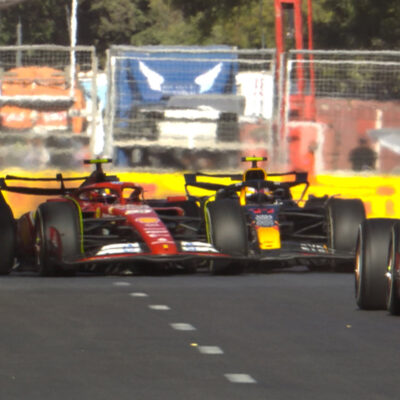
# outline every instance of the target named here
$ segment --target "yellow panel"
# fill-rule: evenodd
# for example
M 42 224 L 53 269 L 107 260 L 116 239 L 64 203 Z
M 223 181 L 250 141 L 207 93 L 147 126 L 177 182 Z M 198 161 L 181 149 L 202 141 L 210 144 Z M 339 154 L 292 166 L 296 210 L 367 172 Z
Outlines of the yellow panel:
M 278 227 L 258 227 L 257 229 L 257 233 L 259 244 L 260 249 L 264 250 L 279 249 L 281 248 L 280 234 L 279 229 Z
M 353 175 L 349 176 L 337 175 L 320 175 L 313 178 L 308 193 L 318 196 L 326 195 L 347 198 L 361 198 L 365 204 L 368 217 L 383 217 L 400 218 L 400 176 Z M 170 174 L 134 173 L 112 171 L 110 174 L 117 174 L 121 181 L 132 181 L 144 187 L 144 198 L 161 198 L 171 195 L 185 195 L 183 174 L 178 173 Z M 15 217 L 19 217 L 22 213 L 36 209 L 37 205 L 46 200 L 46 196 L 32 196 L 3 192 L 13 210 Z M 35 172 L 13 169 L 0 171 L 0 177 L 9 174 L 30 177 L 55 177 L 59 170 Z M 28 185 L 46 187 L 59 187 L 59 183 L 35 182 L 20 182 L 19 185 Z M 196 188 L 189 188 L 194 195 L 211 195 L 212 192 Z M 65 177 L 82 176 L 82 172 L 71 172 L 64 172 Z M 218 178 L 218 182 L 229 184 L 233 182 L 228 179 L 222 180 Z M 300 194 L 303 187 L 299 187 L 298 193 Z

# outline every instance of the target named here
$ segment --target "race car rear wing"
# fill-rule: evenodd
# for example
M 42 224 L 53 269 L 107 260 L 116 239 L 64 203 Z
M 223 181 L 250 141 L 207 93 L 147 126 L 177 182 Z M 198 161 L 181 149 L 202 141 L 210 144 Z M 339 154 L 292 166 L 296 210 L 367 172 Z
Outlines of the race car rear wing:
M 188 188 L 189 186 L 211 191 L 217 191 L 228 187 L 229 185 L 219 183 L 202 181 L 197 178 L 228 178 L 233 181 L 243 182 L 243 174 L 210 174 L 198 172 L 195 173 L 190 173 L 184 174 L 185 182 L 185 190 L 188 196 L 189 194 Z M 308 172 L 289 171 L 291 172 L 277 173 L 269 173 L 267 177 L 277 177 L 294 176 L 293 180 L 281 182 L 277 180 L 277 185 L 282 186 L 286 186 L 288 189 L 298 185 L 305 185 L 300 197 L 300 201 L 302 200 L 309 187 L 308 176 Z M 271 180 L 267 179 L 267 181 L 274 182 Z
M 6 177 L 0 179 L 0 190 L 4 190 L 10 192 L 31 195 L 40 195 L 49 196 L 66 195 L 72 191 L 78 189 L 76 187 L 70 188 L 65 187 L 65 182 L 72 181 L 79 181 L 86 180 L 88 176 L 82 177 L 71 177 L 67 178 L 62 176 L 62 174 L 57 174 L 55 178 L 36 178 L 22 177 L 11 175 L 6 175 Z M 6 181 L 15 181 L 38 182 L 60 182 L 60 187 L 56 188 L 43 188 L 24 186 L 12 186 L 8 185 Z
M 44 177 L 39 178 L 23 177 L 11 175 L 6 175 L 6 177 L 0 178 L 0 190 L 3 190 L 16 193 L 32 195 L 40 195 L 49 196 L 66 195 L 79 188 L 77 187 L 66 187 L 64 182 L 79 181 L 83 182 L 79 187 L 90 184 L 111 181 L 119 181 L 118 177 L 113 175 L 107 175 L 102 168 L 102 164 L 107 163 L 111 163 L 113 159 L 106 158 L 102 159 L 90 159 L 82 161 L 85 164 L 94 165 L 95 168 L 89 176 L 71 177 L 64 177 L 60 172 L 54 178 Z M 45 187 L 40 188 L 27 186 L 9 186 L 6 182 L 7 180 L 33 182 L 59 182 L 61 187 L 55 188 L 49 188 Z
M 233 181 L 242 181 L 243 177 L 243 174 L 210 174 L 199 172 L 194 173 L 190 173 L 184 174 L 186 184 L 190 184 L 198 182 L 196 177 L 224 178 L 229 178 Z M 288 171 L 290 172 L 278 173 L 268 173 L 268 177 L 273 177 L 294 176 L 294 180 L 287 183 L 301 184 L 308 183 L 308 172 Z

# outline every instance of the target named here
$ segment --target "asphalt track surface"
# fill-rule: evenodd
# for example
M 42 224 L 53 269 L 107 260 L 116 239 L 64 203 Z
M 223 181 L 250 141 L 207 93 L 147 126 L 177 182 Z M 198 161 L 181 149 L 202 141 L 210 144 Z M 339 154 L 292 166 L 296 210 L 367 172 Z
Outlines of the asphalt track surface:
M 14 273 L 0 279 L 0 350 L 0 400 L 80 400 L 87 399 L 180 400 L 361 399 L 398 399 L 400 389 L 400 318 L 390 316 L 384 311 L 365 312 L 357 309 L 354 301 L 353 276 L 346 274 L 308 272 L 301 268 L 281 272 L 225 277 L 210 276 L 206 274 L 159 276 L 80 276 L 72 278 L 41 278 L 31 274 Z

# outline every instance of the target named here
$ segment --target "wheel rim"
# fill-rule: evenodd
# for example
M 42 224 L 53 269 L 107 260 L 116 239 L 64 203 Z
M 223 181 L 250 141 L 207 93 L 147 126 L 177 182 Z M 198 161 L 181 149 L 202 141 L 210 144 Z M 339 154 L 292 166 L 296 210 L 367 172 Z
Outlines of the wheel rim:
M 36 265 L 39 269 L 39 271 L 42 267 L 43 259 L 43 254 L 44 248 L 43 250 L 44 242 L 43 227 L 40 216 L 38 217 L 35 236 L 34 250 L 35 252 L 35 261 Z
M 361 285 L 361 265 L 362 261 L 360 245 L 360 241 L 359 240 L 356 249 L 355 268 L 355 289 L 356 297 L 358 300 L 360 291 Z
M 35 262 L 37 267 L 40 267 L 41 263 L 41 255 L 42 243 L 42 239 L 39 230 L 37 230 L 35 238 L 35 246 L 34 244 L 35 252 Z
M 395 293 L 396 289 L 395 285 L 396 277 L 398 274 L 400 267 L 400 259 L 399 254 L 394 247 L 393 244 L 394 240 L 392 242 L 389 255 L 389 259 L 388 270 L 386 274 L 387 282 L 387 307 L 389 310 L 393 307 L 397 307 L 392 303 L 395 302 L 396 295 Z
M 386 294 L 386 299 L 387 309 L 388 307 L 389 309 L 391 301 L 392 295 L 393 286 L 392 288 L 393 274 L 394 267 L 393 260 L 394 262 L 393 253 L 393 246 L 391 245 L 389 252 L 388 269 L 387 267 L 386 278 L 386 289 L 387 287 Z

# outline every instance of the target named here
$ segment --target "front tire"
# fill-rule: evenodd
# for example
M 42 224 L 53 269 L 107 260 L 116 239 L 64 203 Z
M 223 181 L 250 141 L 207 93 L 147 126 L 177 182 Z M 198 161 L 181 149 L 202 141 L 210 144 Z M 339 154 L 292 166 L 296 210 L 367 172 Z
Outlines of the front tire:
M 386 279 L 385 275 L 387 271 L 388 263 L 389 247 L 391 235 L 391 229 L 396 220 L 392 219 L 379 218 L 377 219 L 367 219 L 360 225 L 359 230 L 356 253 L 355 284 L 355 289 L 356 303 L 360 309 L 386 309 Z
M 208 235 L 210 241 L 219 252 L 234 256 L 241 257 L 247 255 L 248 249 L 247 226 L 245 216 L 242 208 L 237 200 L 227 199 L 221 199 L 207 204 L 206 209 L 206 215 Z M 215 275 L 220 274 L 240 274 L 245 270 L 244 261 L 215 260 L 210 262 L 210 272 Z
M 63 259 L 70 258 L 76 256 L 81 253 L 80 246 L 81 234 L 79 220 L 79 214 L 76 205 L 70 201 L 51 201 L 40 205 L 36 213 L 35 232 L 35 240 L 36 262 L 40 276 L 54 276 L 63 269 Z M 51 230 L 56 231 L 60 239 L 60 245 L 56 249 L 51 239 Z

